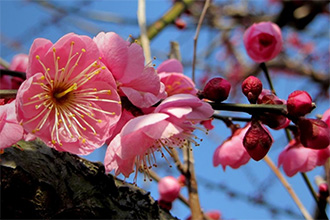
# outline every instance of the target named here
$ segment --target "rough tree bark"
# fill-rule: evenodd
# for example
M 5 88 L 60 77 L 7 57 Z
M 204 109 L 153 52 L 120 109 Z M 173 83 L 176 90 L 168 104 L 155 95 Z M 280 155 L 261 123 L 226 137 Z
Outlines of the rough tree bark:
M 104 166 L 100 163 L 94 163 L 69 153 L 59 152 L 46 146 L 42 141 L 25 142 L 21 141 L 17 144 L 23 149 L 16 147 L 7 148 L 1 156 L 1 219 L 7 218 L 36 219 L 146 219 L 176 219 L 167 212 L 160 208 L 157 204 L 146 191 L 117 179 L 111 175 L 105 175 Z

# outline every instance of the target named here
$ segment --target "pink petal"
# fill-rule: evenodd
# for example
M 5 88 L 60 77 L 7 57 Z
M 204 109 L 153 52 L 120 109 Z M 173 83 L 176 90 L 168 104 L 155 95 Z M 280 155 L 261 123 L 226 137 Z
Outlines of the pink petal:
M 165 72 L 169 73 L 173 72 L 178 73 L 183 73 L 183 67 L 181 63 L 176 59 L 169 59 L 163 62 L 158 66 L 157 71 L 159 73 Z

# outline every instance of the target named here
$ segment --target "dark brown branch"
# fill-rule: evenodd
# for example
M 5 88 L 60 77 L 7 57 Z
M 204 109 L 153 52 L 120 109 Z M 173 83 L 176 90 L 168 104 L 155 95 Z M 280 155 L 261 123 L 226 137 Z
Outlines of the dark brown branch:
M 40 219 L 176 219 L 167 212 L 160 208 L 150 195 L 146 191 L 117 179 L 110 175 L 105 174 L 104 166 L 100 163 L 94 163 L 74 155 L 63 152 L 59 152 L 46 146 L 41 141 L 27 142 L 22 141 L 18 143 L 22 149 L 15 147 L 7 148 L 1 156 L 1 218 Z

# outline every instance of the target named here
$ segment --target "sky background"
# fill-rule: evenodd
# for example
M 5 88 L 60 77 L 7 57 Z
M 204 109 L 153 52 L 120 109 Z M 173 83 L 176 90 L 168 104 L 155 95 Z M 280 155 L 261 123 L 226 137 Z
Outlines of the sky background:
M 264 161 L 256 162 L 251 160 L 248 164 L 236 170 L 228 167 L 224 173 L 221 167 L 213 167 L 212 160 L 214 150 L 231 134 L 221 121 L 214 120 L 215 129 L 211 131 L 206 135 L 202 132 L 196 132 L 197 136 L 204 139 L 200 146 L 194 148 L 195 163 L 200 201 L 204 211 L 217 210 L 221 211 L 223 219 L 301 219 L 302 216 L 291 198 Z M 66 12 L 59 13 L 50 8 L 46 8 L 38 2 L 0 0 L 1 43 L 0 52 L 1 57 L 9 62 L 16 53 L 29 53 L 29 48 L 35 38 L 42 37 L 55 42 L 66 33 L 73 32 L 94 37 L 99 31 L 114 31 L 127 40 L 129 35 L 138 36 L 139 30 L 136 19 L 137 1 L 130 0 L 118 1 L 51 1 L 54 5 L 70 9 Z M 157 66 L 167 58 L 170 47 L 170 41 L 177 41 L 180 45 L 183 62 L 192 61 L 194 26 L 181 31 L 172 24 L 151 42 L 152 55 L 158 57 L 154 62 Z M 271 73 L 278 96 L 284 99 L 294 90 L 303 89 L 309 92 L 314 99 L 317 94 L 317 85 L 312 83 L 308 79 L 292 75 L 288 76 L 281 74 Z M 288 180 L 307 209 L 313 214 L 316 205 L 301 176 L 298 174 Z M 154 22 L 170 8 L 172 4 L 170 0 L 147 0 L 146 9 L 147 24 Z M 275 141 L 268 155 L 276 162 L 279 154 L 287 143 L 283 130 L 279 131 L 271 131 Z M 198 52 L 203 51 L 213 37 L 217 36 L 217 32 L 203 26 L 198 43 Z M 269 14 L 275 14 L 281 9 L 279 5 L 275 4 L 270 7 L 268 1 L 248 1 L 256 11 L 267 9 Z M 188 208 L 179 201 L 175 201 L 171 213 L 179 218 L 184 219 L 190 215 Z M 153 182 L 143 182 L 143 176 L 138 177 L 138 185 L 149 191 L 154 198 L 158 200 L 157 184 Z M 155 170 L 160 176 L 172 175 L 176 178 L 180 174 L 173 168 L 169 168 L 164 161 L 158 160 L 160 168 Z M 219 65 L 226 69 L 226 60 L 219 60 L 222 50 L 220 45 L 219 50 L 214 52 L 206 62 L 211 65 Z M 313 32 L 326 27 L 329 29 L 329 19 L 317 18 L 307 27 Z M 307 117 L 314 117 L 318 114 L 322 114 L 329 106 L 329 99 L 323 99 L 317 104 L 317 108 Z M 91 160 L 103 162 L 105 146 L 86 157 Z M 317 175 L 323 175 L 323 169 L 319 167 L 307 174 L 315 188 L 314 178 Z M 248 103 L 241 96 L 230 96 L 226 102 L 238 102 Z M 329 37 L 328 40 L 320 41 L 315 46 L 316 48 L 329 47 Z M 197 78 L 201 77 L 204 72 L 202 64 L 197 70 Z M 269 206 L 252 202 L 258 198 L 262 198 Z M 302 38 L 307 41 L 313 38 L 307 30 Z M 242 35 L 237 35 L 238 47 L 242 48 Z M 184 74 L 191 76 L 191 66 L 186 66 Z M 243 49 L 240 49 L 241 55 L 246 58 L 247 62 L 251 62 Z M 264 77 L 260 75 L 265 87 L 267 87 Z M 229 112 L 221 112 L 222 115 L 233 115 Z M 100 21 L 100 17 L 107 18 L 107 21 Z M 183 195 L 187 195 L 186 189 L 182 189 Z M 325 74 L 329 74 L 329 69 L 324 69 Z M 290 30 L 283 30 L 284 35 Z M 284 212 L 291 212 L 290 216 Z M 245 113 L 240 115 L 248 117 Z M 216 75 L 221 76 L 221 72 Z

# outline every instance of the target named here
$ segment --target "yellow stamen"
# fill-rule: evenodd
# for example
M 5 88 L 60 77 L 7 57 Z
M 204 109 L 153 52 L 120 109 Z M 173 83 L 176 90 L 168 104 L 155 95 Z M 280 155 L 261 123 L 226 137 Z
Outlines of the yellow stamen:
M 60 93 L 58 93 L 54 95 L 56 99 L 57 98 L 60 98 L 64 96 L 70 92 L 71 92 L 77 89 L 77 83 L 74 83 L 73 85 L 66 90 Z

